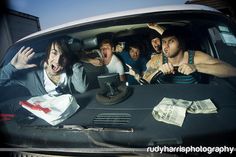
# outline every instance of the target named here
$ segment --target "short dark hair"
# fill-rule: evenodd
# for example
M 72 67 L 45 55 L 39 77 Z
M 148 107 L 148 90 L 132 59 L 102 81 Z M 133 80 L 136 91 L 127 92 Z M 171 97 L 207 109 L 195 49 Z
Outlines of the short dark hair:
M 174 36 L 178 39 L 181 49 L 185 50 L 184 51 L 186 50 L 186 46 L 185 41 L 186 43 L 185 39 L 186 35 L 184 29 L 182 27 L 176 26 L 177 27 L 172 27 L 168 29 L 165 30 L 162 35 L 162 39 L 167 37 Z
M 131 47 L 136 49 L 140 49 L 138 50 L 141 51 L 141 47 L 140 44 L 134 43 L 130 43 L 129 45 L 129 49 L 130 51 Z
M 99 46 L 100 47 L 105 44 L 109 44 L 111 47 L 115 47 L 114 46 L 111 40 L 107 39 L 103 39 L 105 40 L 102 40 Z
M 157 31 L 150 29 L 149 32 L 149 36 L 148 37 L 150 41 L 155 38 L 159 38 L 161 41 L 161 36 Z

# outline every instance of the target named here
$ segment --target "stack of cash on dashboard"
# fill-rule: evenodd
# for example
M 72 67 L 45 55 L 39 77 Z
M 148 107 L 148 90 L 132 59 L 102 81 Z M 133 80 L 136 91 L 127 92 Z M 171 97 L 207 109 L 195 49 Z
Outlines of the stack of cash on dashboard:
M 181 99 L 163 98 L 159 104 L 155 106 L 152 112 L 152 114 L 156 120 L 164 122 L 170 124 L 176 125 L 181 127 L 183 123 L 184 119 L 186 115 L 186 112 L 194 114 L 203 113 L 205 114 L 210 113 L 217 113 L 217 109 L 210 99 L 203 100 L 199 101 L 189 101 Z

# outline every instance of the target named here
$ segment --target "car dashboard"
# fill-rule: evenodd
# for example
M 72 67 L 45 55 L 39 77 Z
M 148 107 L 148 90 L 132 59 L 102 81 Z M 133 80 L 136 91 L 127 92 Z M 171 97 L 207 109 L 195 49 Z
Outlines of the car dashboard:
M 99 89 L 94 89 L 83 94 L 78 95 L 74 95 L 80 107 L 80 108 L 74 115 L 57 126 L 51 126 L 44 121 L 29 114 L 24 117 L 19 112 L 14 119 L 1 125 L 1 131 L 5 138 L 4 144 L 19 147 L 47 147 L 52 148 L 56 147 L 61 148 L 95 148 L 103 146 L 108 146 L 131 148 L 145 148 L 149 146 L 166 145 L 204 145 L 208 146 L 229 145 L 236 145 L 234 140 L 236 129 L 236 125 L 234 122 L 236 111 L 236 91 L 224 85 L 218 84 L 193 84 L 189 85 L 167 84 L 161 84 L 157 85 L 132 86 L 132 95 L 125 100 L 117 104 L 111 105 L 107 105 L 99 104 L 96 100 L 96 94 Z M 153 109 L 164 97 L 171 98 L 188 100 L 193 101 L 198 100 L 211 99 L 214 104 L 217 108 L 218 113 L 204 114 L 186 114 L 182 127 L 177 126 L 165 123 L 155 120 L 151 113 Z M 10 103 L 17 103 L 24 98 L 21 97 L 10 100 Z

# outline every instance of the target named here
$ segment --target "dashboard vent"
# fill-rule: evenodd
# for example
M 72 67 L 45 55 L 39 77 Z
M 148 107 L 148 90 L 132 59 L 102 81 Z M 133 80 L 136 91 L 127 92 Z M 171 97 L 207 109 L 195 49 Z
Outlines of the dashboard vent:
M 102 114 L 98 114 L 93 121 L 94 125 L 122 125 L 126 124 L 130 121 L 131 117 L 131 115 L 127 113 L 100 113 Z

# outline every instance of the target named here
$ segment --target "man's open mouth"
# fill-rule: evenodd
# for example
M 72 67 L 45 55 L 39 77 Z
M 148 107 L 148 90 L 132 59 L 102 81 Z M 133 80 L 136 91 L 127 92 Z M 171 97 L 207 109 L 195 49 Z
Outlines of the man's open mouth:
M 54 72 L 58 72 L 60 70 L 60 66 L 56 66 L 52 64 L 51 67 L 51 68 Z
M 103 53 L 104 58 L 107 58 L 107 53 Z
M 158 46 L 155 46 L 155 50 L 158 51 L 162 50 L 161 49 L 160 45 L 156 45 Z

